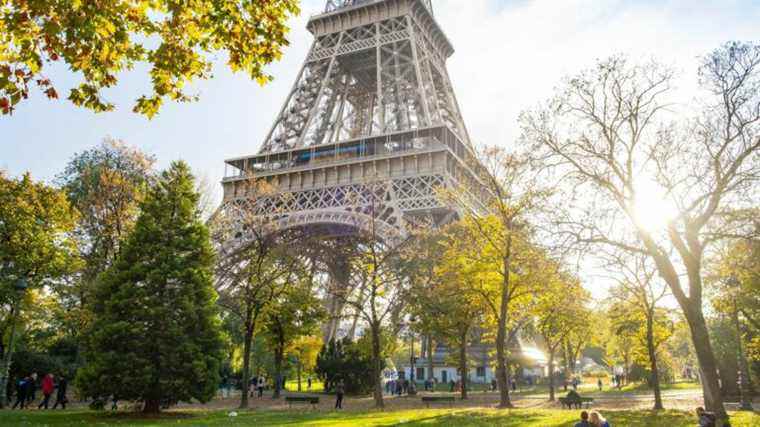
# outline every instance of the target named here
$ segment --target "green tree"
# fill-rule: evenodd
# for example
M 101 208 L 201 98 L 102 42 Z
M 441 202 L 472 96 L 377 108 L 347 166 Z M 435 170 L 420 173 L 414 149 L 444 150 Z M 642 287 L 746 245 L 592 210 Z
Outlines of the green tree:
M 186 93 L 186 87 L 197 80 L 211 78 L 213 54 L 222 51 L 232 72 L 242 71 L 263 84 L 272 78 L 263 70 L 266 65 L 280 58 L 283 47 L 287 45 L 287 19 L 299 12 L 297 0 L 253 1 L 249 0 L 176 2 L 165 0 L 110 1 L 106 4 L 80 0 L 48 1 L 6 0 L 0 9 L 0 112 L 10 114 L 16 105 L 29 96 L 30 87 L 36 84 L 50 99 L 59 98 L 53 83 L 46 75 L 46 66 L 61 61 L 72 72 L 82 76 L 82 83 L 70 90 L 68 99 L 75 104 L 99 112 L 112 110 L 115 106 L 103 98 L 102 90 L 117 85 L 119 74 L 141 64 L 147 64 L 153 92 L 138 97 L 133 111 L 151 117 L 156 114 L 165 100 L 190 101 L 198 97 Z
M 372 355 L 372 339 L 366 334 L 362 339 L 366 342 L 354 342 L 347 338 L 340 340 L 333 340 L 325 344 L 317 357 L 315 370 L 318 376 L 325 384 L 325 392 L 331 391 L 340 379 L 344 380 L 347 393 L 352 394 L 363 394 L 372 392 L 376 386 L 377 379 L 372 375 L 367 375 L 374 370 L 374 359 Z M 384 361 L 381 361 L 381 369 L 384 369 Z
M 309 277 L 291 286 L 267 306 L 263 319 L 263 324 L 267 340 L 274 354 L 275 373 L 273 398 L 278 398 L 281 393 L 283 364 L 287 350 L 298 338 L 316 333 L 322 321 L 326 320 L 326 314 L 321 302 L 315 295 Z
M 223 344 L 212 279 L 214 259 L 207 228 L 200 220 L 193 178 L 187 165 L 176 161 L 164 172 L 148 193 L 134 230 L 127 240 L 116 261 L 99 279 L 95 294 L 94 315 L 87 355 L 88 364 L 78 373 L 77 383 L 83 393 L 101 400 L 113 396 L 121 400 L 142 401 L 145 413 L 158 413 L 162 406 L 195 399 L 205 403 L 213 397 L 218 386 Z
M 15 326 L 21 297 L 15 289 L 16 282 L 21 279 L 26 280 L 30 288 L 37 289 L 59 283 L 61 278 L 69 274 L 77 268 L 76 245 L 72 235 L 77 216 L 63 193 L 45 184 L 34 182 L 28 173 L 18 179 L 10 178 L 0 171 L 0 354 L 2 361 L 0 368 L 0 407 L 5 404 L 5 394 L 12 354 L 12 346 L 8 345 L 15 336 Z

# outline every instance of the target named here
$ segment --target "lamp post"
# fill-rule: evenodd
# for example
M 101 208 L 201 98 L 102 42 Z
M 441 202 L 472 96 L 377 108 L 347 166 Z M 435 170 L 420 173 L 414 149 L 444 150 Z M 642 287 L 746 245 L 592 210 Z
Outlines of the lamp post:
M 743 374 L 742 369 L 739 369 L 738 374 L 738 378 L 737 382 L 739 391 L 740 399 L 740 403 L 739 410 L 746 411 L 753 411 L 754 409 L 747 390 L 747 383 Z
M 748 379 L 749 371 L 742 344 L 742 336 L 740 323 L 738 313 L 737 295 L 739 283 L 738 279 L 732 276 L 729 281 L 732 286 L 732 304 L 733 302 L 732 319 L 734 324 L 737 343 L 737 357 L 738 369 L 737 382 L 740 400 L 740 410 L 746 410 L 753 411 L 753 406 L 750 397 Z
M 409 385 L 407 391 L 408 395 L 416 395 L 415 372 L 415 368 L 416 358 L 414 352 L 414 336 L 412 328 L 417 319 L 413 316 L 409 318 L 408 322 L 403 322 L 399 323 L 399 328 L 408 327 L 408 331 L 410 340 L 410 366 Z
M 8 345 L 3 360 L 3 364 L 0 370 L 0 408 L 4 408 L 6 403 L 7 398 L 6 394 L 10 368 L 14 346 L 16 325 L 19 313 L 21 299 L 28 286 L 27 282 L 25 278 L 19 278 L 16 282 L 14 288 L 19 294 L 17 298 L 15 299 L 12 311 L 12 316 L 10 320 L 10 333 Z
M 410 340 L 411 344 L 410 359 L 410 383 L 408 389 L 408 395 L 416 395 L 415 375 L 416 363 L 416 358 L 414 352 L 414 335 L 410 329 Z

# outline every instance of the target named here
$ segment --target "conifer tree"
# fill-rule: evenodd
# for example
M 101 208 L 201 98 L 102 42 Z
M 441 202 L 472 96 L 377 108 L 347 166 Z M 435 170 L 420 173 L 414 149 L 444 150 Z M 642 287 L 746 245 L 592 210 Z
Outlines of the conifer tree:
M 175 162 L 161 176 L 144 201 L 135 228 L 116 261 L 98 280 L 94 309 L 95 318 L 90 335 L 87 359 L 89 364 L 79 372 L 78 385 L 85 395 L 104 401 L 110 397 L 121 400 L 143 402 L 143 412 L 156 413 L 163 407 L 181 401 L 197 400 L 205 403 L 212 398 L 218 384 L 222 353 L 221 329 L 215 303 L 216 296 L 212 283 L 213 253 L 207 228 L 200 220 L 198 201 L 189 167 L 184 162 Z

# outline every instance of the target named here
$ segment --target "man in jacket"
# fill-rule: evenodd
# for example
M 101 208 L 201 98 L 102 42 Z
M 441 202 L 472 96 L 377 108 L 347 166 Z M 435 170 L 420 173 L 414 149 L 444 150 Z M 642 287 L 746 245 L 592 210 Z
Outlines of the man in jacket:
M 54 411 L 60 405 L 63 410 L 67 409 L 66 408 L 67 400 L 66 393 L 67 395 L 67 382 L 66 378 L 62 375 L 60 375 L 59 378 L 56 397 L 56 401 L 53 407 Z
M 26 405 L 27 401 L 27 396 L 28 384 L 30 380 L 29 376 L 21 379 L 17 382 L 16 389 L 16 401 L 11 409 L 15 409 L 18 405 L 19 409 L 24 409 Z

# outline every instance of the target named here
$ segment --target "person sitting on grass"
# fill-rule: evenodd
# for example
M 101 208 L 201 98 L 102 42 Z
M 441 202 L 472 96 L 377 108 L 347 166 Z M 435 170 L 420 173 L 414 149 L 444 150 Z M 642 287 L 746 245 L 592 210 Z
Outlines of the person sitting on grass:
M 581 421 L 575 424 L 575 427 L 589 427 L 593 426 L 589 423 L 589 415 L 587 411 L 582 411 L 580 415 L 581 419 Z
M 610 425 L 608 421 L 597 411 L 592 411 L 590 415 L 590 424 L 596 427 L 610 427 Z

